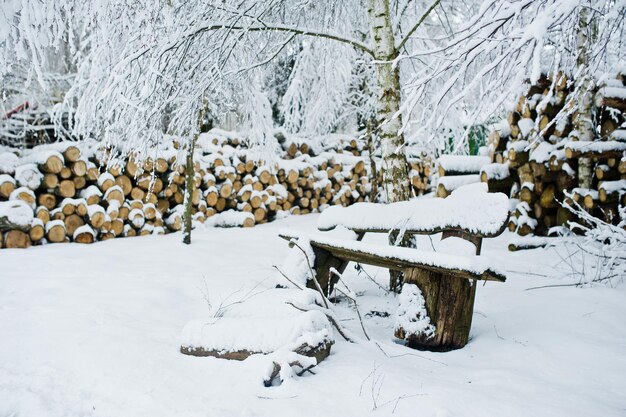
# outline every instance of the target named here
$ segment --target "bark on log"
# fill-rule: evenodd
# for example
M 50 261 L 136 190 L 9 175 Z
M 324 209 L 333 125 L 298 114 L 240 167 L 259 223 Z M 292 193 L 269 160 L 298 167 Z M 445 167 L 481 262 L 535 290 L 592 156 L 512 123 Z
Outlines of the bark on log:
M 459 279 L 455 277 L 418 268 L 409 268 L 404 271 L 404 282 L 415 284 L 419 287 L 424 297 L 427 311 L 431 324 L 435 326 L 435 333 L 431 338 L 424 335 L 406 335 L 401 327 L 396 333 L 396 337 L 406 340 L 409 347 L 423 350 L 436 351 L 448 351 L 461 348 L 467 344 L 471 327 L 476 287 L 476 281 L 468 279 Z

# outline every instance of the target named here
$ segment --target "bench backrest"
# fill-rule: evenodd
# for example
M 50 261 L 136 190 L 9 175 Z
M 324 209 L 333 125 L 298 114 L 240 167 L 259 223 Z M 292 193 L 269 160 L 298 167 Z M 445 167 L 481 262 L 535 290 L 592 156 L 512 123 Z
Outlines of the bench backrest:
M 479 254 L 482 239 L 498 236 L 504 231 L 509 217 L 509 198 L 503 193 L 488 193 L 487 184 L 479 183 L 465 186 L 455 190 L 448 198 L 422 198 L 409 201 L 388 204 L 368 203 L 357 203 L 349 207 L 330 207 L 321 214 L 318 223 L 318 230 L 327 231 L 342 226 L 360 234 L 370 232 L 387 233 L 394 230 L 404 230 L 404 234 L 429 234 L 442 233 L 442 239 L 453 236 L 462 238 L 474 243 Z

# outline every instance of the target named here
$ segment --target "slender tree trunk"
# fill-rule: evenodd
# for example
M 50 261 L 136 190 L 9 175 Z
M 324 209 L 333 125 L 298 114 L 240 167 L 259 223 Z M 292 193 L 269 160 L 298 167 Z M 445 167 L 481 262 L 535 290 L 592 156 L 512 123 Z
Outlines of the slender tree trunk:
M 183 243 L 187 244 L 191 244 L 192 217 L 193 195 L 195 188 L 195 170 L 193 157 L 196 143 L 200 133 L 210 130 L 210 124 L 206 124 L 207 122 L 206 118 L 208 114 L 208 105 L 205 101 L 198 114 L 197 128 L 197 132 L 192 138 L 188 145 L 186 157 L 185 174 L 184 212 L 183 215 Z
M 577 45 L 578 49 L 577 62 L 577 70 L 578 76 L 577 83 L 580 89 L 580 93 L 577 105 L 578 107 L 574 122 L 578 135 L 578 139 L 582 141 L 593 141 L 594 135 L 592 117 L 593 93 L 593 81 L 588 71 L 584 71 L 584 67 L 588 65 L 589 44 L 593 41 L 594 24 L 590 17 L 590 9 L 587 7 L 582 7 L 580 12 L 577 36 Z M 578 187 L 590 189 L 592 187 L 593 169 L 593 163 L 591 158 L 587 157 L 580 157 L 578 161 Z
M 377 114 L 378 133 L 382 152 L 382 187 L 385 200 L 389 203 L 407 200 L 411 198 L 411 192 L 408 167 L 404 145 L 404 138 L 400 131 L 402 127 L 402 120 L 399 112 L 401 101 L 399 70 L 398 66 L 394 67 L 393 62 L 398 53 L 395 47 L 395 40 L 390 13 L 389 0 L 370 0 L 370 5 L 368 11 L 376 61 L 378 105 Z M 390 271 L 390 290 L 399 291 L 402 285 L 403 277 L 401 272 Z M 389 236 L 390 245 L 411 246 L 413 241 L 410 237 L 402 239 L 398 242 L 398 232 L 392 232 Z
M 186 158 L 185 175 L 184 211 L 183 218 L 183 243 L 187 244 L 191 244 L 192 216 L 192 206 L 193 194 L 195 187 L 195 175 L 193 153 L 194 155 L 195 144 L 199 134 L 196 134 L 192 139 L 188 146 Z
M 370 201 L 374 202 L 378 202 L 378 173 L 374 153 L 375 153 L 374 134 L 372 123 L 372 121 L 368 119 L 366 126 L 367 143 L 369 154 L 370 163 L 371 179 L 370 181 L 371 185 L 370 197 Z
M 370 0 L 369 14 L 375 57 L 378 62 L 376 66 L 377 76 L 378 112 L 377 117 L 378 129 L 381 145 L 383 164 L 383 176 L 382 185 L 387 202 L 394 202 L 408 200 L 411 196 L 408 172 L 408 166 L 404 146 L 404 137 L 400 132 L 402 121 L 399 112 L 401 100 L 399 69 L 391 63 L 397 56 L 388 0 Z

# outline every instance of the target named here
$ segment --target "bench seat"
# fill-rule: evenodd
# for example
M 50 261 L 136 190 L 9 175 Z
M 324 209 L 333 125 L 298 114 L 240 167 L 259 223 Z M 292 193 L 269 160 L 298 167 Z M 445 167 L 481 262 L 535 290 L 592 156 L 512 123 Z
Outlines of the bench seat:
M 392 246 L 366 243 L 361 241 L 357 241 L 335 238 L 320 233 L 312 234 L 298 234 L 284 232 L 279 235 L 284 239 L 289 240 L 294 239 L 308 241 L 312 247 L 324 250 L 330 253 L 335 257 L 347 261 L 353 261 L 400 271 L 417 267 L 436 272 L 443 272 L 461 278 L 504 282 L 507 276 L 488 265 L 487 259 L 477 256 L 461 256 L 438 252 L 418 250 L 413 248 L 396 247 Z

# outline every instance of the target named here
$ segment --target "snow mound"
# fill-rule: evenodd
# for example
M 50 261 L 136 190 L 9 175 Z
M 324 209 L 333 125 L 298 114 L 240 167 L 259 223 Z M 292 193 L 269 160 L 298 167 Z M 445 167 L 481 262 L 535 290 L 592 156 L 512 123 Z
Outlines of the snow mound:
M 508 219 L 509 207 L 507 196 L 501 193 L 487 193 L 487 183 L 477 183 L 458 188 L 448 198 L 416 199 L 409 201 L 389 204 L 365 203 L 357 203 L 347 208 L 331 206 L 321 214 L 318 221 L 318 229 L 323 230 L 331 230 L 340 224 L 352 230 L 387 230 L 403 228 L 410 231 L 423 232 L 440 229 L 453 228 L 462 228 L 481 235 L 493 235 L 499 233 Z
M 9 223 L 16 225 L 25 227 L 30 226 L 34 216 L 33 211 L 29 204 L 21 200 L 14 200 L 10 201 L 0 202 L 0 218 L 6 218 Z
M 332 328 L 323 312 L 315 310 L 302 312 L 287 304 L 288 301 L 298 305 L 310 305 L 316 298 L 312 290 L 272 289 L 250 296 L 241 303 L 228 308 L 219 307 L 212 317 L 192 320 L 184 327 L 181 337 L 181 346 L 189 351 L 200 350 L 222 354 L 231 352 L 268 353 L 283 349 L 294 350 L 305 343 L 310 346 L 333 343 Z
M 427 312 L 425 304 L 425 300 L 419 287 L 415 284 L 405 283 L 399 296 L 399 306 L 396 315 L 396 320 L 394 328 L 396 332 L 401 329 L 406 340 L 411 336 L 419 336 L 423 335 L 427 338 L 434 336 L 436 330 L 435 326 L 430 323 L 430 319 Z

